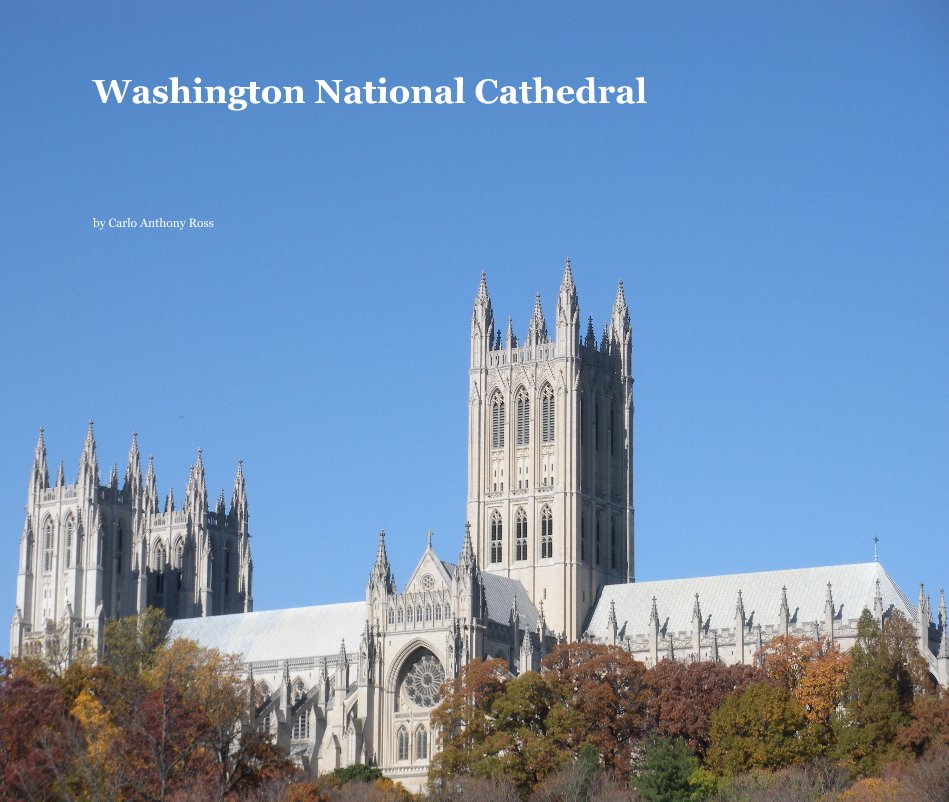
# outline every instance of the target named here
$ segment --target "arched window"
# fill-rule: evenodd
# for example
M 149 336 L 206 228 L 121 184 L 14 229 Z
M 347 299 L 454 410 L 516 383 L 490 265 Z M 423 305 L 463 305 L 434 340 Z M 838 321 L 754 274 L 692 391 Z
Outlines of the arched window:
M 423 725 L 419 725 L 415 732 L 415 756 L 416 760 L 426 760 L 428 757 L 428 742 L 427 731 Z
M 440 622 L 442 617 L 441 606 L 439 603 L 434 606 L 434 618 L 436 622 Z
M 610 563 L 611 569 L 616 569 L 617 565 L 617 553 L 618 549 L 616 525 L 615 519 L 611 523 L 611 550 Z
M 309 738 L 309 710 L 307 709 L 298 714 L 294 720 L 291 735 L 292 739 L 297 740 L 304 740 Z
M 555 439 L 555 397 L 552 387 L 548 384 L 543 388 L 541 405 L 542 409 L 542 442 L 547 443 L 552 443 Z
M 496 393 L 492 400 L 492 427 L 491 444 L 492 448 L 504 448 L 505 415 L 505 405 L 500 393 Z
M 408 605 L 407 610 L 407 623 L 412 624 L 413 622 L 413 607 Z
M 292 730 L 292 738 L 296 740 L 300 740 L 309 738 L 309 709 L 299 712 L 294 720 Z M 304 700 L 306 696 L 306 687 L 302 680 L 297 680 L 294 685 L 293 696 L 293 701 L 295 706 Z
M 395 620 L 394 610 L 390 606 L 387 613 L 387 622 L 389 625 L 393 625 Z
M 421 605 L 420 605 L 416 607 L 416 622 L 418 623 L 422 623 L 422 609 Z
M 426 605 L 425 610 L 425 622 L 432 622 L 432 609 L 431 605 Z
M 183 541 L 179 538 L 176 543 L 175 550 L 175 558 L 174 568 L 180 571 L 183 570 Z
M 595 525 L 595 541 L 594 545 L 595 551 L 595 563 L 598 565 L 602 564 L 601 561 L 601 537 L 599 516 L 596 516 Z
M 409 759 L 409 736 L 408 732 L 404 726 L 399 728 L 397 738 L 397 752 L 399 761 L 405 761 Z
M 449 604 L 446 604 L 444 610 L 444 614 L 446 621 L 451 619 L 451 609 Z
M 121 575 L 122 571 L 123 533 L 121 525 L 117 528 L 116 543 L 116 573 Z
M 155 554 L 156 586 L 156 593 L 163 594 L 165 581 L 165 573 L 167 562 L 167 552 L 164 543 L 160 542 L 156 547 Z
M 491 517 L 490 563 L 499 563 L 502 561 L 503 551 L 502 543 L 503 539 L 502 522 L 500 513 L 496 510 Z
M 397 616 L 398 624 L 403 624 L 404 622 L 403 608 L 399 606 Z
M 519 508 L 516 513 L 515 518 L 515 560 L 520 561 L 527 560 L 527 516 L 523 509 Z
M 529 444 L 530 440 L 530 402 L 529 397 L 525 388 L 521 388 L 518 392 L 516 398 L 516 445 L 520 446 Z
M 553 558 L 553 530 L 552 513 L 550 507 L 546 505 L 542 508 L 541 515 L 541 558 Z
M 43 570 L 48 573 L 52 570 L 53 560 L 54 532 L 54 526 L 52 521 L 48 519 L 44 531 L 44 553 Z
M 25 570 L 28 572 L 32 571 L 33 559 L 32 553 L 34 545 L 34 540 L 32 530 L 30 530 L 27 541 L 25 559 Z
M 74 523 L 71 516 L 67 518 L 65 526 L 65 568 L 70 568 L 72 565 L 72 556 L 74 529 Z

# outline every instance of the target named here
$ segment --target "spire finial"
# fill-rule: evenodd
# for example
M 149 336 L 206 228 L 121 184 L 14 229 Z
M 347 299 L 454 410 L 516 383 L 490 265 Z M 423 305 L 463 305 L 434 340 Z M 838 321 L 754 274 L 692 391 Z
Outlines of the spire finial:
M 874 546 L 874 562 L 879 562 L 878 555 L 878 549 L 879 537 L 875 534 L 873 538 Z
M 431 549 L 432 547 L 432 539 L 433 533 L 431 529 L 427 529 L 427 549 Z

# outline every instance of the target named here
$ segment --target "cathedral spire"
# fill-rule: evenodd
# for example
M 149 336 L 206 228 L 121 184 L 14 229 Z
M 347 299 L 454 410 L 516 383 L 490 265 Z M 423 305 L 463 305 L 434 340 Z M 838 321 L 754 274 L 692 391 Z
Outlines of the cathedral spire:
M 396 590 L 396 584 L 387 555 L 385 544 L 385 531 L 380 529 L 376 558 L 369 578 L 368 589 L 369 594 L 377 592 L 387 595 L 395 594 Z
M 44 430 L 41 426 L 39 430 L 37 443 L 35 448 L 34 461 L 31 474 L 30 487 L 31 494 L 46 489 L 49 485 L 49 476 L 47 462 L 47 455 L 44 438 Z
M 790 613 L 787 595 L 787 590 L 786 586 L 782 586 L 782 592 L 780 610 L 779 608 L 780 624 L 784 635 L 788 637 L 789 631 L 790 617 Z
M 123 487 L 123 493 L 130 492 L 133 496 L 138 494 L 142 482 L 142 478 L 140 460 L 140 454 L 137 439 L 137 431 L 133 431 L 131 443 L 127 461 Z
M 158 508 L 157 493 L 157 484 L 152 455 L 149 455 L 146 472 L 144 486 L 143 510 L 147 513 L 156 513 Z
M 470 522 L 466 522 L 463 543 L 456 568 L 459 573 L 468 574 L 477 573 L 477 559 L 472 544 L 470 531 L 471 527 Z
M 629 375 L 631 366 L 631 331 L 629 311 L 625 296 L 622 280 L 619 280 L 618 286 L 610 323 L 610 339 L 613 347 L 620 354 L 624 373 Z
M 246 522 L 249 518 L 245 480 L 243 470 L 243 460 L 239 458 L 238 462 L 230 504 L 230 515 L 235 516 L 239 522 Z
M 93 421 L 90 419 L 80 459 L 77 479 L 77 483 L 85 486 L 88 492 L 93 492 L 99 487 L 99 473 L 93 425 Z
M 517 348 L 517 339 L 515 334 L 514 334 L 512 318 L 508 317 L 506 337 L 506 348 L 508 349 Z
M 494 334 L 494 316 L 490 298 L 487 287 L 485 273 L 482 272 L 473 308 L 471 328 L 471 355 L 472 365 L 479 364 L 485 352 L 492 350 Z
M 587 348 L 596 349 L 597 347 L 597 343 L 592 316 L 589 316 L 588 321 L 588 325 L 584 342 L 584 344 Z
M 540 293 L 537 292 L 529 326 L 526 346 L 535 346 L 548 342 L 548 336 L 546 324 L 542 308 Z

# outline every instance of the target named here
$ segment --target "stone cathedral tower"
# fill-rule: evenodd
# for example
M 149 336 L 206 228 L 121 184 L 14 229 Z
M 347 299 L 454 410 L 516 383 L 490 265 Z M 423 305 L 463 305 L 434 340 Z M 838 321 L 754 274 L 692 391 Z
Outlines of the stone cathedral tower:
M 598 343 L 590 319 L 585 335 L 581 338 L 578 297 L 568 259 L 558 295 L 553 339 L 549 335 L 538 294 L 524 343 L 518 343 L 509 318 L 505 335 L 497 330 L 484 274 L 476 295 L 471 326 L 467 510 L 480 566 L 484 571 L 520 580 L 536 606 L 542 607 L 549 627 L 572 640 L 581 636 L 602 586 L 634 580 L 634 561 L 632 344 L 629 314 L 621 281 L 611 315 Z
M 100 484 L 95 438 L 91 421 L 84 442 L 75 483 L 66 484 L 62 462 L 54 485 L 50 483 L 42 428 L 38 437 L 27 493 L 27 513 L 20 542 L 16 608 L 11 625 L 10 655 L 40 654 L 54 661 L 68 662 L 78 649 L 99 649 L 104 621 L 139 613 L 147 606 L 160 607 L 171 619 L 252 611 L 251 578 L 252 566 L 246 492 L 242 467 L 239 463 L 229 510 L 222 491 L 214 508 L 209 508 L 201 450 L 190 472 L 181 507 L 176 509 L 173 493 L 169 491 L 163 511 L 159 508 L 156 478 L 151 457 L 143 481 L 137 437 L 134 433 L 122 484 L 114 464 L 107 484 Z

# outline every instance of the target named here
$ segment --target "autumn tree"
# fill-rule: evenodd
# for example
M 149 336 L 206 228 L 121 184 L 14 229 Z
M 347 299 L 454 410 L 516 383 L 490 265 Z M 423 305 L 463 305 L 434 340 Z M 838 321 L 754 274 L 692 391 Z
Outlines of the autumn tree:
M 706 757 L 706 766 L 720 775 L 737 775 L 756 768 L 772 770 L 804 762 L 816 753 L 816 745 L 807 735 L 807 722 L 802 706 L 785 687 L 768 683 L 759 683 L 748 687 L 744 692 L 727 698 L 711 718 L 711 744 Z
M 433 757 L 430 766 L 430 777 L 437 785 L 442 781 L 459 775 L 476 776 L 488 776 L 478 768 L 483 755 L 482 745 L 491 734 L 494 726 L 491 710 L 495 698 L 503 692 L 505 682 L 509 677 L 506 662 L 500 659 L 472 660 L 455 678 L 444 684 L 442 701 L 431 713 L 431 724 L 439 732 L 440 752 Z
M 653 714 L 655 727 L 658 735 L 671 740 L 681 738 L 700 758 L 707 751 L 710 739 L 710 718 L 727 697 L 765 679 L 763 672 L 756 667 L 744 665 L 725 665 L 717 662 L 701 661 L 688 664 L 671 660 L 662 660 L 647 673 L 654 690 L 655 696 Z
M 825 744 L 830 743 L 833 738 L 832 723 L 834 714 L 842 700 L 850 659 L 848 654 L 842 653 L 838 645 L 830 640 L 817 640 L 787 636 L 779 636 L 771 640 L 761 651 L 760 657 L 764 670 L 769 677 L 790 692 L 801 705 L 808 723 L 819 742 Z
M 599 753 L 607 771 L 618 770 L 624 774 L 628 771 L 632 752 L 649 728 L 649 712 L 653 697 L 653 687 L 648 678 L 645 666 L 619 647 L 586 643 L 560 644 L 543 660 L 547 681 L 553 683 L 565 701 L 562 725 L 556 729 L 565 746 L 575 751 L 585 743 L 591 743 Z
M 74 741 L 71 737 L 73 726 L 59 689 L 49 672 L 41 666 L 0 659 L 0 800 L 28 799 L 45 800 L 57 798 L 56 787 L 63 782 L 64 773 L 72 761 Z
M 949 693 L 945 692 L 940 696 L 934 694 L 922 696 L 914 701 L 909 722 L 897 735 L 896 745 L 918 757 L 932 750 L 942 748 L 949 750 Z

